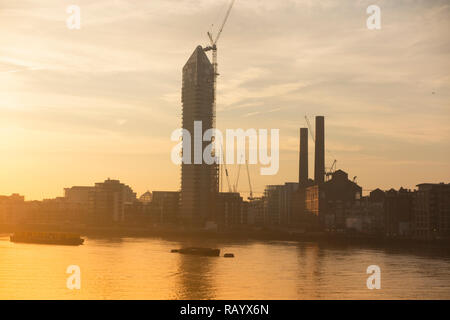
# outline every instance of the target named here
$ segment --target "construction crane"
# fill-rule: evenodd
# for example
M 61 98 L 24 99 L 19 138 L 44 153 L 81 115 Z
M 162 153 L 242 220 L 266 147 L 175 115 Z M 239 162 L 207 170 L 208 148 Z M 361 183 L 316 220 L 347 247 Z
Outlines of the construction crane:
M 229 193 L 232 193 L 231 185 L 230 183 L 229 176 L 226 164 L 224 161 L 224 165 L 226 177 L 228 186 Z
M 226 14 L 221 26 L 215 38 L 213 37 L 212 32 L 208 31 L 207 34 L 211 44 L 203 49 L 205 52 L 212 51 L 212 57 L 214 73 L 213 83 L 214 87 L 214 101 L 213 103 L 214 107 L 214 111 L 216 106 L 216 101 L 217 77 L 219 76 L 218 69 L 217 47 L 217 43 L 220 38 L 233 6 L 236 0 L 232 0 Z
M 253 192 L 251 182 L 249 170 L 248 161 L 246 161 L 246 167 L 248 180 L 250 192 L 249 200 L 253 200 L 254 199 L 253 194 Z
M 314 133 L 312 129 L 312 127 L 310 123 L 309 119 L 305 114 L 305 117 L 308 127 L 310 134 L 314 143 L 315 143 L 315 137 Z
M 241 167 L 241 163 L 240 165 L 239 163 L 238 168 L 236 180 L 236 182 L 234 186 L 234 192 L 236 193 L 238 192 L 237 189 L 239 181 Z
M 229 177 L 228 171 L 224 157 L 223 152 L 223 146 L 222 144 L 220 145 L 221 149 L 220 153 L 224 169 L 225 169 L 225 173 L 227 181 L 227 182 L 229 193 L 232 193 L 232 190 Z
M 335 159 L 331 166 L 329 171 L 327 172 L 326 173 L 326 179 L 327 181 L 330 180 L 333 174 L 336 170 L 337 162 L 337 160 Z
M 241 161 L 239 162 L 238 163 L 238 169 L 237 174 L 236 181 L 233 187 L 233 191 L 236 193 L 238 192 L 237 189 L 239 181 L 241 168 L 241 164 L 242 159 L 244 156 L 245 155 L 241 155 Z
M 252 184 L 251 183 L 250 174 L 249 170 L 248 161 L 246 160 L 245 162 L 247 174 L 249 186 L 250 192 L 249 190 L 250 195 L 248 199 L 251 200 L 255 199 L 253 196 Z M 241 164 L 239 164 L 238 169 L 237 175 L 236 182 L 234 186 L 234 192 L 237 193 L 238 191 L 237 189 L 239 181 L 240 174 L 241 168 Z
M 219 30 L 215 38 L 213 37 L 212 30 L 207 32 L 208 37 L 210 41 L 210 45 L 204 48 L 204 52 L 212 51 L 212 61 L 214 74 L 213 81 L 213 109 L 215 113 L 217 102 L 217 79 L 219 75 L 218 68 L 218 55 L 217 44 L 219 40 L 230 14 L 236 0 L 232 0 L 226 13 L 225 17 Z
M 213 84 L 213 113 L 215 114 L 216 107 L 217 93 L 217 78 L 219 74 L 218 71 L 217 47 L 217 43 L 220 38 L 233 6 L 236 0 L 232 0 L 226 13 L 225 17 L 217 34 L 215 39 L 212 34 L 212 31 L 208 31 L 207 34 L 211 44 L 203 49 L 205 52 L 212 51 L 213 71 L 214 71 Z M 233 192 L 230 184 L 228 172 L 225 161 L 223 161 L 228 185 L 229 192 Z M 215 124 L 215 118 L 214 121 Z M 223 153 L 222 156 L 223 159 Z M 223 147 L 222 150 L 223 152 Z

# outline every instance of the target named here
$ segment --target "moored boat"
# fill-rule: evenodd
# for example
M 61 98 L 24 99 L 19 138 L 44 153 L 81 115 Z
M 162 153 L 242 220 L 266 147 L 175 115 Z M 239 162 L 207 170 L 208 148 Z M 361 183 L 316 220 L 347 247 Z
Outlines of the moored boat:
M 22 232 L 17 232 L 10 236 L 10 241 L 17 243 L 27 243 L 46 244 L 69 245 L 79 245 L 83 244 L 84 240 L 77 234 L 72 233 L 56 232 Z
M 189 247 L 187 248 L 183 248 L 172 252 L 177 252 L 183 254 L 197 255 L 204 256 L 219 256 L 220 254 L 220 249 L 206 248 L 193 247 Z

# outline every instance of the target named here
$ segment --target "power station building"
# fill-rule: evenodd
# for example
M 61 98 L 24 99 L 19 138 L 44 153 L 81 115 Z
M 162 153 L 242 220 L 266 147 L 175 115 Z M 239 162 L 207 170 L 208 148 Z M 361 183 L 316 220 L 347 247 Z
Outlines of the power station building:
M 362 194 L 362 188 L 353 181 L 348 179 L 348 174 L 342 170 L 326 173 L 325 168 L 325 120 L 323 116 L 317 116 L 315 120 L 315 143 L 314 166 L 314 180 L 309 179 L 308 172 L 308 128 L 300 128 L 299 176 L 298 189 L 294 197 L 292 196 L 290 220 L 294 225 L 302 226 L 307 229 L 315 229 L 319 226 L 329 228 L 342 228 L 345 224 L 346 214 L 352 207 L 355 201 L 361 198 Z
M 213 66 L 206 55 L 202 47 L 198 46 L 193 53 L 183 68 L 182 97 L 182 127 L 185 131 L 190 133 L 190 146 L 184 143 L 187 138 L 183 136 L 183 156 L 190 155 L 190 163 L 182 163 L 181 172 L 180 223 L 196 226 L 201 226 L 207 221 L 211 219 L 214 209 L 215 198 L 218 192 L 218 164 L 206 164 L 203 160 L 203 151 L 212 142 L 203 142 L 202 137 L 207 130 L 215 127 L 214 81 L 214 70 Z M 201 163 L 195 163 L 194 159 L 195 149 L 199 149 L 201 147 Z M 195 122 L 201 122 L 201 129 L 194 133 Z M 196 145 L 195 138 L 202 141 L 201 146 Z

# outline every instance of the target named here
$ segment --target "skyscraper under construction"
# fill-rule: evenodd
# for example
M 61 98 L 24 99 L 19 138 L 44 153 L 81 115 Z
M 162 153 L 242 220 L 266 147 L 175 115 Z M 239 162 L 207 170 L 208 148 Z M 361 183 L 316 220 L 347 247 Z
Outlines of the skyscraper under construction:
M 183 156 L 187 152 L 191 157 L 191 164 L 183 162 L 182 167 L 181 190 L 181 222 L 188 225 L 200 226 L 206 221 L 212 217 L 214 208 L 214 200 L 218 191 L 218 168 L 216 164 L 208 165 L 201 158 L 201 164 L 194 163 L 194 152 L 195 148 L 194 135 L 194 122 L 201 122 L 201 132 L 195 132 L 197 141 L 201 140 L 206 130 L 214 128 L 215 124 L 214 81 L 214 70 L 213 66 L 206 55 L 202 47 L 198 46 L 187 62 L 183 69 L 182 106 L 182 127 L 189 132 L 191 137 L 190 150 L 186 150 L 186 144 L 183 145 Z M 211 142 L 201 142 L 202 155 L 205 148 Z

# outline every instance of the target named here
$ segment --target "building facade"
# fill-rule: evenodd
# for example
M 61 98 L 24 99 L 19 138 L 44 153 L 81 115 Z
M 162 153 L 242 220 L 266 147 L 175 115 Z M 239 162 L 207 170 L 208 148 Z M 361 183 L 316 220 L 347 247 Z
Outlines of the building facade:
M 219 228 L 230 228 L 242 226 L 247 224 L 247 220 L 248 206 L 243 200 L 239 193 L 218 193 L 216 202 L 215 211 L 215 215 L 214 220 Z
M 305 208 L 306 212 L 318 217 L 322 227 L 329 230 L 342 230 L 346 229 L 346 219 L 348 215 L 351 215 L 352 209 L 356 201 L 361 199 L 362 195 L 362 188 L 353 181 L 348 179 L 348 174 L 340 169 L 332 173 L 331 179 L 323 183 L 307 187 L 305 197 Z
M 159 223 L 168 224 L 177 224 L 179 220 L 179 212 L 180 192 L 170 191 L 154 191 L 153 194 L 152 204 L 153 206 L 154 215 L 158 217 Z
M 418 188 L 414 203 L 414 219 L 413 224 L 414 234 L 416 238 L 429 239 L 450 238 L 450 184 L 439 183 L 441 184 L 422 183 L 418 185 Z
M 123 222 L 125 219 L 125 205 L 136 201 L 136 195 L 130 187 L 117 180 L 106 179 L 103 183 L 96 183 L 93 191 L 89 193 L 89 222 L 96 225 L 105 225 Z
M 183 69 L 182 100 L 182 126 L 184 130 L 183 137 L 183 162 L 181 168 L 181 202 L 180 223 L 195 226 L 204 226 L 205 222 L 212 219 L 215 198 L 218 191 L 218 166 L 214 164 L 207 164 L 201 159 L 196 159 L 194 151 L 201 147 L 201 157 L 206 147 L 212 142 L 204 142 L 202 138 L 207 129 L 213 129 L 215 125 L 214 90 L 214 69 L 201 46 L 198 46 L 187 62 Z M 196 124 L 201 126 L 200 130 L 194 130 Z
M 410 190 L 400 188 L 398 191 L 393 189 L 387 190 L 384 202 L 384 227 L 386 236 L 393 237 L 401 237 L 410 236 L 412 232 L 413 210 L 413 206 L 416 193 Z

